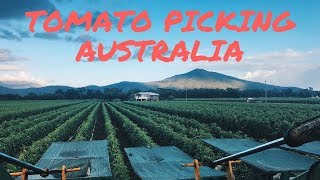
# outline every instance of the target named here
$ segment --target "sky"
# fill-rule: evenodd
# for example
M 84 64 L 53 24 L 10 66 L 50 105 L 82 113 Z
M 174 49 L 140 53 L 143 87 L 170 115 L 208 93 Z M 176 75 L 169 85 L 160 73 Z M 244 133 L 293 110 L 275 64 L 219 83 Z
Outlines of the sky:
M 122 81 L 128 81 L 145 82 L 161 80 L 174 75 L 184 73 L 199 68 L 217 72 L 251 81 L 262 82 L 266 80 L 270 84 L 285 86 L 294 86 L 304 88 L 312 87 L 316 90 L 320 90 L 320 82 L 319 78 L 320 70 L 320 40 L 319 36 L 320 28 L 318 17 L 320 17 L 320 2 L 316 0 L 302 1 L 295 1 L 285 0 L 281 1 L 263 0 L 244 0 L 240 1 L 226 0 L 201 0 L 193 1 L 177 0 L 173 1 L 165 0 L 155 0 L 151 1 L 143 0 L 56 0 L 3 0 L 0 9 L 0 85 L 15 88 L 38 87 L 52 85 L 64 85 L 76 87 L 91 85 L 106 85 Z M 144 55 L 144 62 L 138 62 L 134 57 L 125 62 L 119 62 L 114 58 L 106 62 L 95 61 L 91 63 L 84 61 L 76 62 L 75 57 L 82 43 L 88 40 L 93 42 L 95 49 L 98 43 L 104 44 L 106 49 L 111 46 L 113 41 L 140 40 L 165 40 L 171 49 L 177 43 L 183 39 L 190 48 L 195 40 L 201 41 L 199 53 L 211 55 L 214 49 L 210 43 L 214 40 L 225 40 L 229 42 L 238 41 L 244 54 L 242 61 L 238 62 L 234 60 L 214 62 L 182 62 L 178 59 L 171 63 L 165 63 L 160 61 L 152 62 L 149 52 Z M 170 32 L 164 32 L 164 20 L 171 10 L 179 10 L 183 12 L 190 10 L 197 10 L 203 13 L 212 11 L 215 15 L 222 11 L 239 13 L 244 10 L 250 10 L 266 12 L 270 11 L 276 16 L 285 11 L 290 11 L 290 19 L 296 23 L 296 29 L 281 33 L 270 30 L 266 32 L 245 32 L 239 33 L 226 30 L 208 33 L 197 30 L 193 32 L 181 33 L 180 28 L 186 24 L 187 20 L 186 15 L 180 24 L 173 27 Z M 35 33 L 29 31 L 30 19 L 25 16 L 25 11 L 46 10 L 50 13 L 56 10 L 60 11 L 62 18 L 66 20 L 71 11 L 75 10 L 81 15 L 88 11 L 97 14 L 105 11 L 112 15 L 116 11 L 134 10 L 138 13 L 147 10 L 152 23 L 152 29 L 142 33 L 134 33 L 129 26 L 133 19 L 128 19 L 122 33 L 118 33 L 115 27 L 109 32 L 99 31 L 95 33 L 86 31 L 81 27 L 72 28 L 70 32 L 44 33 L 42 26 L 45 19 L 41 17 L 35 27 Z M 205 24 L 214 26 L 216 15 Z M 241 23 L 240 16 L 231 22 L 235 24 Z M 110 16 L 115 24 L 118 19 Z

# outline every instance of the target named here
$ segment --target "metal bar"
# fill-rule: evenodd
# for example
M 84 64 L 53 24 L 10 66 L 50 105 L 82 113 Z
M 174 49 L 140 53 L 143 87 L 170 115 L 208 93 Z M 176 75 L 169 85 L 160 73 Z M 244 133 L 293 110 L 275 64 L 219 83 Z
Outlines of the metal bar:
M 286 143 L 284 138 L 279 138 L 279 139 L 263 144 L 256 147 L 252 148 L 249 149 L 232 155 L 216 160 L 213 162 L 213 166 L 215 166 L 231 160 L 236 160 L 242 157 L 246 156 L 263 151 L 267 149 L 268 149 L 279 146 Z
M 44 169 L 31 164 L 20 160 L 16 158 L 10 156 L 0 152 L 0 159 L 8 163 L 21 167 L 26 169 L 31 170 L 35 173 L 42 174 L 47 174 L 47 170 Z

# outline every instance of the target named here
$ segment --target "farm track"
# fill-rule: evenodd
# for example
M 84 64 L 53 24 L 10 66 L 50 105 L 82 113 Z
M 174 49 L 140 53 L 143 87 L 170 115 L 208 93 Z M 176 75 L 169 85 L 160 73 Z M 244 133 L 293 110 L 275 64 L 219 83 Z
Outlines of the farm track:
M 73 141 L 88 141 L 92 140 L 93 133 L 95 122 L 96 124 L 97 119 L 97 115 L 100 105 L 101 107 L 101 102 L 98 102 L 95 106 L 93 110 L 90 113 L 79 127 L 75 136 L 74 137 Z
M 92 137 L 92 140 L 102 140 L 106 139 L 107 135 L 105 124 L 105 120 L 103 112 L 104 105 L 105 104 L 101 103 L 98 110 L 97 114 L 97 118 L 95 123 Z

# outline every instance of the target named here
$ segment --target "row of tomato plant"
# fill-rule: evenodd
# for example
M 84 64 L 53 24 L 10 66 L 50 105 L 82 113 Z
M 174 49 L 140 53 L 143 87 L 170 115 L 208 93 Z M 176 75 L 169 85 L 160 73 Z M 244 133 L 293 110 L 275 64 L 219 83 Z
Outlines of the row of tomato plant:
M 207 124 L 214 123 L 218 124 L 223 130 L 235 132 L 240 131 L 255 139 L 260 140 L 266 139 L 267 140 L 271 140 L 282 136 L 284 131 L 296 124 L 306 119 L 317 115 L 320 108 L 320 106 L 314 105 L 313 106 L 297 104 L 259 104 L 237 103 L 227 103 L 205 102 L 156 102 L 158 103 L 148 102 L 139 103 L 135 102 L 126 102 L 128 103 L 137 106 L 178 116 L 183 117 L 196 119 L 199 122 Z
M 103 118 L 105 127 L 106 134 L 106 138 L 108 142 L 108 148 L 110 160 L 110 163 L 113 176 L 114 179 L 130 179 L 130 174 L 125 164 L 124 155 L 122 151 L 121 150 L 121 146 L 119 141 L 117 137 L 115 128 L 112 124 L 110 116 L 106 108 L 105 104 L 103 104 L 102 107 Z
M 47 119 L 39 123 L 37 123 L 33 124 L 32 121 L 33 126 L 27 129 L 23 130 L 19 132 L 13 133 L 5 137 L 0 138 L 0 151 L 6 153 L 10 155 L 16 156 L 21 150 L 22 148 L 31 144 L 35 141 L 36 141 L 44 137 L 54 130 L 62 124 L 67 120 L 76 115 L 79 111 L 80 110 L 84 109 L 84 107 L 82 106 L 75 109 L 71 110 L 70 110 L 61 114 L 56 114 L 56 116 L 52 119 Z
M 109 111 L 111 118 L 113 121 L 117 121 L 114 123 L 120 124 L 120 125 L 122 129 L 128 137 L 131 145 L 134 146 L 146 146 L 151 147 L 156 145 L 147 133 L 147 132 L 140 128 L 127 117 L 121 113 L 113 107 L 110 104 L 106 103 L 106 106 Z
M 122 103 L 114 103 L 112 104 L 117 105 L 127 110 L 137 114 L 150 120 L 151 119 L 155 120 L 156 123 L 160 124 L 164 124 L 171 128 L 179 134 L 184 134 L 188 137 L 198 140 L 204 138 L 211 138 L 207 134 L 211 134 L 215 138 L 250 138 L 240 132 L 232 133 L 234 132 L 220 130 L 222 129 L 214 123 L 212 124 L 207 124 L 201 123 L 193 119 L 181 117 L 164 113 L 157 111 L 155 111 L 140 107 Z M 235 172 L 238 177 L 244 177 L 245 180 L 251 177 L 255 177 L 257 174 L 251 169 L 245 165 L 240 165 Z M 207 158 L 205 161 L 209 166 L 211 162 L 211 159 Z M 219 157 L 222 156 L 218 151 L 212 151 Z M 181 125 L 185 125 L 185 128 L 181 128 Z M 197 157 L 207 157 L 202 155 Z M 179 129 L 175 128 L 176 126 L 180 127 Z M 166 143 L 162 145 L 167 145 Z
M 60 101 L 62 100 L 20 100 L 18 101 L 1 101 L 0 108 L 0 116 L 4 115 L 5 114 L 9 114 L 14 113 L 14 112 L 23 110 L 24 111 L 41 108 L 45 106 L 54 106 L 61 105 L 69 103 L 75 103 L 75 101 L 66 100 Z
M 91 139 L 94 127 L 95 124 L 97 120 L 97 116 L 99 109 L 100 111 L 101 106 L 101 102 L 100 101 L 90 113 L 85 122 L 82 123 L 78 130 L 76 135 L 74 139 L 74 141 L 84 141 L 89 140 Z
M 83 123 L 90 113 L 94 108 L 96 104 L 97 103 L 95 103 L 91 105 L 82 110 L 67 120 L 53 131 L 51 132 L 45 137 L 37 141 L 35 141 L 29 146 L 25 148 L 24 149 L 21 153 L 19 157 L 19 159 L 32 163 L 36 163 L 51 144 L 51 143 L 59 141 L 68 141 L 70 137 L 74 135 L 74 134 L 82 123 Z
M 46 121 L 54 119 L 57 115 L 58 114 L 63 114 L 68 112 L 72 110 L 73 109 L 78 109 L 79 107 L 83 107 L 88 105 L 92 102 L 85 102 L 87 103 L 69 106 L 55 110 L 52 110 L 46 113 L 42 113 L 37 115 L 30 116 L 25 118 L 21 118 L 14 120 L 10 121 L 6 121 L 0 125 L 0 129 L 2 129 L 0 132 L 0 138 L 7 137 L 11 135 L 15 135 L 12 133 L 16 133 L 20 134 L 28 129 L 33 127 L 36 124 Z
M 217 138 L 234 138 L 247 137 L 247 136 L 240 132 L 223 131 L 216 123 L 205 124 L 198 121 L 194 119 L 176 116 L 177 115 L 172 115 L 140 107 L 131 105 L 130 104 L 118 103 L 118 105 L 119 105 L 138 114 L 142 116 L 148 117 L 149 116 L 157 116 L 159 120 L 167 123 L 172 127 L 184 125 L 183 129 L 186 131 L 186 135 L 190 136 L 191 137 L 197 136 L 200 138 L 210 138 L 211 136 Z
M 45 103 L 40 106 L 36 104 L 36 105 L 31 104 L 33 103 L 28 104 L 28 106 L 24 106 L 23 108 L 14 107 L 10 110 L 6 111 L 2 111 L 0 114 L 0 123 L 11 120 L 21 117 L 25 117 L 34 115 L 46 112 L 57 109 L 77 104 L 83 103 L 83 101 L 61 101 L 63 102 L 59 102 Z
M 164 146 L 172 145 L 177 147 L 192 156 L 196 158 L 205 163 L 210 165 L 212 161 L 216 159 L 217 157 L 221 157 L 221 154 L 205 145 L 197 136 L 197 134 L 192 138 L 183 133 L 187 131 L 187 130 L 178 131 L 167 124 L 165 119 L 159 120 L 157 115 L 153 115 L 148 116 L 140 115 L 134 112 L 115 103 L 111 105 L 129 118 L 140 127 L 146 129 L 149 133 L 151 137 L 155 140 L 157 144 Z

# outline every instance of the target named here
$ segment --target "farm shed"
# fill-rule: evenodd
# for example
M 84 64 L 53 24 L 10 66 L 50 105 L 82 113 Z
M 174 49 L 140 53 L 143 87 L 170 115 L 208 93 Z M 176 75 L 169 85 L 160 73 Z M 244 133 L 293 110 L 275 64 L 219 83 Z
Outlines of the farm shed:
M 138 92 L 140 93 L 136 93 L 134 96 L 134 99 L 138 101 L 159 101 L 159 94 L 151 92 Z

